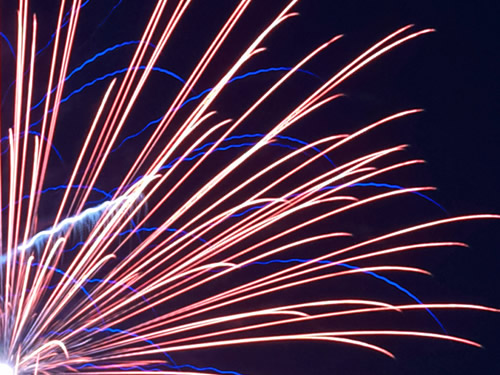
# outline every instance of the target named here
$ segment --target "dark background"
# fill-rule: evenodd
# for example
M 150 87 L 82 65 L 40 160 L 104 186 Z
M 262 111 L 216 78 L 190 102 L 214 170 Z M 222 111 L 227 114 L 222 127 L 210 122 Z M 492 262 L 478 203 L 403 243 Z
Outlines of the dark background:
M 432 27 L 438 31 L 410 42 L 372 64 L 339 88 L 347 96 L 330 111 L 321 111 L 312 119 L 318 124 L 313 135 L 307 127 L 294 134 L 308 140 L 342 131 L 351 131 L 383 116 L 408 108 L 424 108 L 426 112 L 410 118 L 391 128 L 394 132 L 375 135 L 372 141 L 377 144 L 410 143 L 409 157 L 424 158 L 428 163 L 415 172 L 422 183 L 437 186 L 439 190 L 431 195 L 453 215 L 500 212 L 498 165 L 498 143 L 500 139 L 498 101 L 499 63 L 497 19 L 500 14 L 500 4 L 495 1 L 468 2 L 459 1 L 303 1 L 296 8 L 302 16 L 288 22 L 275 32 L 265 44 L 270 50 L 252 67 L 289 66 L 318 44 L 341 32 L 346 36 L 306 68 L 324 80 L 373 43 L 402 26 L 411 23 L 418 29 Z M 392 360 L 366 350 L 331 344 L 271 344 L 263 350 L 240 348 L 213 355 L 220 368 L 236 370 L 246 374 L 500 374 L 499 318 L 496 314 L 473 312 L 439 313 L 441 320 L 451 333 L 479 341 L 486 349 L 478 349 L 452 343 L 413 339 L 397 339 L 376 341 L 394 352 L 398 359 Z M 469 243 L 470 248 L 445 251 L 428 258 L 424 266 L 434 274 L 427 291 L 418 295 L 425 301 L 457 301 L 500 307 L 498 278 L 499 254 L 497 247 L 500 223 L 481 222 L 455 228 L 454 236 Z M 80 61 L 114 43 L 138 38 L 151 6 L 149 1 L 143 7 L 126 0 L 106 19 L 116 1 L 90 2 L 82 12 L 82 29 L 77 40 L 74 61 Z M 203 49 L 237 2 L 217 1 L 194 1 L 173 42 L 176 48 L 160 64 L 185 77 Z M 254 1 L 225 51 L 228 57 L 238 52 L 243 45 L 258 33 L 285 3 L 274 1 Z M 5 20 L 5 14 L 11 14 L 15 1 L 2 0 L 2 30 L 14 41 L 13 23 Z M 45 19 L 54 20 L 53 3 L 33 1 L 41 25 Z M 190 363 L 209 365 L 212 353 L 202 353 Z M 92 106 L 92 95 L 72 105 L 74 110 Z M 107 61 L 105 67 L 89 68 L 104 73 L 119 62 Z M 41 41 L 50 36 L 51 27 L 40 26 Z M 2 44 L 2 60 L 8 60 L 8 50 Z M 226 66 L 232 59 L 221 57 L 220 66 Z M 61 150 L 71 159 L 71 150 L 63 145 Z M 85 77 L 96 76 L 91 69 Z M 404 285 L 411 289 L 420 285 Z

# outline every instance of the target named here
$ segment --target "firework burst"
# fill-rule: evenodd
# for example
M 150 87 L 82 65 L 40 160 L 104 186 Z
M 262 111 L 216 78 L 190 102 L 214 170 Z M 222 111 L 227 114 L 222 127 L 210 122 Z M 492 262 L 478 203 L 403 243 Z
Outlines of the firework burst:
M 339 35 L 318 46 L 291 67 L 247 69 L 265 50 L 267 39 L 279 26 L 295 16 L 296 1 L 289 2 L 260 33 L 240 49 L 231 64 L 222 64 L 229 43 L 251 2 L 242 0 L 235 6 L 185 80 L 159 66 L 190 7 L 190 1 L 156 1 L 140 39 L 109 46 L 74 69 L 75 38 L 87 0 L 61 1 L 54 33 L 48 44 L 39 44 L 37 18 L 31 15 L 29 0 L 19 0 L 14 84 L 4 95 L 12 97 L 12 116 L 4 116 L 5 139 L 2 144 L 0 289 L 0 372 L 20 374 L 113 373 L 213 374 L 225 371 L 178 362 L 202 350 L 259 345 L 268 343 L 305 341 L 348 345 L 369 349 L 393 358 L 391 350 L 379 344 L 376 338 L 408 336 L 445 340 L 479 347 L 475 341 L 447 334 L 433 311 L 441 309 L 498 310 L 469 304 L 426 304 L 390 277 L 401 273 L 429 275 L 428 271 L 396 262 L 400 255 L 425 249 L 467 246 L 460 242 L 426 237 L 436 229 L 467 220 L 499 218 L 494 215 L 474 215 L 446 218 L 385 232 L 384 227 L 353 238 L 366 208 L 409 198 L 423 201 L 431 187 L 403 187 L 379 181 L 423 161 L 404 159 L 405 144 L 359 152 L 354 144 L 390 123 L 418 114 L 421 109 L 410 109 L 388 115 L 351 133 L 330 135 L 308 143 L 292 136 L 291 129 L 305 125 L 308 116 L 342 99 L 341 84 L 376 59 L 407 42 L 433 31 L 406 26 L 383 38 L 325 80 L 276 111 L 276 99 L 285 95 L 298 75 L 312 76 L 307 64 L 341 39 Z M 114 51 L 124 48 L 135 48 L 127 67 L 73 88 L 70 78 Z M 381 280 L 405 299 L 389 297 L 385 299 L 335 292 L 334 285 L 346 285 L 343 279 Z M 91 108 L 66 110 L 66 101 L 98 82 L 106 84 Z M 257 95 L 231 92 L 232 82 L 276 72 Z M 397 320 L 408 315 L 434 319 L 438 331 L 406 329 Z M 164 95 L 154 84 L 153 73 L 167 74 L 182 83 Z M 371 327 L 358 323 L 360 316 L 397 316 L 394 326 Z M 152 94 L 161 104 L 161 117 L 133 128 L 143 118 Z M 73 158 L 60 168 L 57 145 L 62 141 L 71 144 Z M 69 170 L 62 186 L 49 183 L 61 169 Z M 92 113 L 86 127 L 77 126 L 79 118 Z

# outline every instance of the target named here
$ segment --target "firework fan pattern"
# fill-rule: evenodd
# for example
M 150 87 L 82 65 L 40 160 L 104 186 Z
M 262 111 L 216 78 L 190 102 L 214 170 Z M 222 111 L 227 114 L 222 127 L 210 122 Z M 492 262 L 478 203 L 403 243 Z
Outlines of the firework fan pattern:
M 307 71 L 309 64 L 341 39 L 339 35 L 313 49 L 289 67 L 253 67 L 280 25 L 295 17 L 296 0 L 286 4 L 252 40 L 234 41 L 251 1 L 239 1 L 219 25 L 212 40 L 184 78 L 158 64 L 165 55 L 184 60 L 175 54 L 175 36 L 184 26 L 183 19 L 193 5 L 188 1 L 153 1 L 139 39 L 110 45 L 78 62 L 81 52 L 74 39 L 86 22 L 81 20 L 89 1 L 61 1 L 60 10 L 36 18 L 28 0 L 19 0 L 16 42 L 3 44 L 16 62 L 9 80 L 2 71 L 2 120 L 0 297 L 0 374 L 141 374 L 238 374 L 238 370 L 193 360 L 200 353 L 216 353 L 235 346 L 240 350 L 263 345 L 275 348 L 276 343 L 318 342 L 333 351 L 343 345 L 392 357 L 393 344 L 403 336 L 481 346 L 474 341 L 448 334 L 434 312 L 451 309 L 498 311 L 492 308 L 475 305 L 440 303 L 426 304 L 392 278 L 402 274 L 430 274 L 422 268 L 408 266 L 399 255 L 446 247 L 465 247 L 464 243 L 428 236 L 463 221 L 498 218 L 494 215 L 448 217 L 387 231 L 382 223 L 376 231 L 358 224 L 367 210 L 405 200 L 434 204 L 427 194 L 431 187 L 404 187 L 381 180 L 423 162 L 405 158 L 405 144 L 359 151 L 358 143 L 388 125 L 419 114 L 420 109 L 408 109 L 376 120 L 350 133 L 329 135 L 306 141 L 293 136 L 293 128 L 308 126 L 309 117 L 343 99 L 340 85 L 369 64 L 399 46 L 434 30 L 406 26 L 381 39 L 324 80 Z M 109 64 L 99 63 L 125 50 L 130 52 L 127 65 L 77 84 L 80 74 Z M 356 279 L 387 291 L 387 298 L 375 298 L 344 286 L 355 285 Z M 431 331 L 405 326 L 406 316 L 433 322 L 436 329 Z M 37 24 L 54 22 L 51 38 L 41 42 Z M 94 107 L 81 108 L 77 96 L 92 89 Z M 263 85 L 246 92 L 230 90 L 241 80 Z M 156 85 L 160 74 L 177 83 L 161 90 Z M 395 324 L 389 328 L 376 319 L 369 324 L 371 317 L 388 317 Z M 277 110 L 276 98 L 289 97 L 288 107 Z M 121 1 L 92 28 L 103 26 Z M 151 96 L 161 103 L 161 111 L 150 109 Z M 315 86 L 302 87 L 304 77 Z M 60 154 L 59 145 L 73 152 Z

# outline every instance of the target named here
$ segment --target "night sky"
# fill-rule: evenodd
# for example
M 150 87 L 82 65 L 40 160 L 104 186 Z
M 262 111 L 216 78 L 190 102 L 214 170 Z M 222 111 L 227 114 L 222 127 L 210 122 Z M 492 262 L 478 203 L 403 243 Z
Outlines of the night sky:
M 434 28 L 438 31 L 409 42 L 371 64 L 339 88 L 345 98 L 311 116 L 312 127 L 306 121 L 290 134 L 307 141 L 339 132 L 350 132 L 391 113 L 410 108 L 424 108 L 425 112 L 405 119 L 367 138 L 360 146 L 387 147 L 399 144 L 410 144 L 405 157 L 426 159 L 427 163 L 400 176 L 402 185 L 407 182 L 436 186 L 438 190 L 429 194 L 452 215 L 500 212 L 499 177 L 498 173 L 500 132 L 499 123 L 499 58 L 497 18 L 500 13 L 500 3 L 496 1 L 467 2 L 463 1 L 364 1 L 304 0 L 295 8 L 301 15 L 280 27 L 266 42 L 267 52 L 250 63 L 248 70 L 274 66 L 291 66 L 302 56 L 319 44 L 338 34 L 345 36 L 305 68 L 318 77 L 304 76 L 290 88 L 290 98 L 319 84 L 374 43 L 398 28 L 411 23 L 417 29 Z M 367 350 L 333 344 L 274 344 L 258 349 L 245 347 L 217 352 L 203 352 L 191 362 L 208 365 L 213 354 L 218 367 L 239 371 L 244 375 L 353 374 L 500 374 L 499 315 L 480 312 L 437 312 L 438 316 L 450 333 L 480 342 L 486 349 L 478 349 L 453 343 L 408 338 L 376 339 L 372 341 L 392 351 L 398 359 L 393 360 Z M 420 284 L 421 278 L 400 279 L 424 301 L 476 303 L 500 308 L 498 269 L 500 265 L 500 222 L 483 221 L 451 227 L 444 232 L 448 239 L 466 241 L 471 248 L 429 251 L 407 259 L 399 258 L 400 264 L 420 266 L 432 272 L 433 277 Z M 114 43 L 137 39 L 153 2 L 124 0 L 108 18 L 109 11 L 117 4 L 116 0 L 92 0 L 82 12 L 82 29 L 76 41 L 73 66 Z M 194 1 L 172 42 L 173 47 L 159 65 L 186 78 L 199 55 L 237 2 L 230 0 Z M 210 71 L 215 77 L 285 4 L 277 0 L 255 0 L 217 63 L 219 67 Z M 118 65 L 124 65 L 130 57 L 125 52 L 89 68 L 82 76 L 80 83 L 69 83 L 69 88 L 78 86 Z M 55 16 L 47 1 L 34 0 L 34 8 L 39 16 L 40 40 L 48 41 Z M 407 221 L 445 217 L 445 213 L 426 202 L 405 213 Z M 230 107 L 238 105 L 239 95 L 280 76 L 257 77 L 221 106 L 222 115 L 232 116 Z M 6 20 L 6 14 L 12 14 L 15 0 L 1 0 L 2 30 L 14 41 L 14 24 Z M 92 100 L 104 90 L 102 85 L 72 105 L 72 110 L 82 112 L 86 107 L 94 109 Z M 148 121 L 161 115 L 162 107 L 159 96 L 155 94 L 144 105 Z M 278 116 L 290 103 L 285 91 L 268 117 Z M 58 140 L 64 160 L 72 160 L 72 150 L 63 140 L 69 135 L 63 131 Z M 399 221 L 384 217 L 374 221 L 396 228 Z M 425 319 L 420 328 L 438 331 L 433 322 Z M 2 64 L 8 64 L 9 50 L 2 44 Z M 5 84 L 9 67 L 2 70 L 2 94 Z M 364 215 L 384 215 L 384 210 L 374 211 Z M 49 20 L 50 27 L 44 26 L 44 17 Z M 384 291 L 374 297 L 384 298 Z

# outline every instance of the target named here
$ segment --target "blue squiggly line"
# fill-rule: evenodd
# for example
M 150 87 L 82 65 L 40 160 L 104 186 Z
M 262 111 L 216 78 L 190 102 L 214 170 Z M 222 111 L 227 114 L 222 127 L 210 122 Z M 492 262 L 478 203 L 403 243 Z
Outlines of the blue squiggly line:
M 137 225 L 134 219 L 131 219 L 130 221 L 133 229 L 136 229 Z M 139 241 L 142 242 L 142 239 L 138 230 L 136 230 L 135 233 Z M 122 235 L 120 234 L 119 234 L 120 236 Z
M 2 32 L 0 32 L 0 36 L 5 40 L 14 58 L 16 58 L 16 55 L 12 45 L 10 41 L 6 35 Z
M 245 210 L 240 213 L 234 214 L 230 216 L 232 218 L 239 217 L 243 216 L 252 211 L 263 208 L 267 205 L 262 205 L 260 206 L 254 206 L 249 208 Z
M 243 143 L 239 144 L 235 144 L 222 147 L 218 148 L 217 151 L 224 151 L 235 148 L 248 147 L 253 145 L 255 143 Z M 182 160 L 184 161 L 191 161 L 202 156 L 206 154 L 205 152 L 200 152 L 190 157 L 186 157 Z M 159 169 L 163 170 L 172 168 L 174 163 L 180 159 L 180 157 L 173 160 L 173 161 L 166 165 L 165 165 Z
M 36 195 L 40 195 L 50 191 L 55 191 L 68 188 L 68 185 L 59 185 L 59 186 L 47 188 L 36 193 Z M 107 199 L 112 199 L 112 195 L 111 195 L 103 190 L 93 187 L 92 190 L 100 193 L 104 195 L 105 197 L 104 199 L 109 198 Z M 90 187 L 83 185 L 72 185 L 71 187 L 72 189 L 76 188 L 89 189 Z M 22 197 L 22 201 L 23 200 L 30 198 L 30 195 L 25 195 Z M 2 212 L 8 208 L 10 204 L 8 204 L 1 209 Z M 19 204 L 18 200 L 15 204 Z
M 246 147 L 254 145 L 256 143 L 244 143 L 228 146 L 222 146 L 217 148 L 212 151 L 214 152 L 223 151 L 232 148 L 242 147 Z M 264 135 L 258 134 L 249 134 L 233 136 L 227 138 L 222 142 L 230 141 L 230 140 L 246 138 L 255 136 L 258 137 Z M 281 139 L 285 139 L 303 144 L 305 142 L 295 138 L 284 136 L 277 135 L 276 138 Z M 183 162 L 184 161 L 190 161 L 201 156 L 205 154 L 204 151 L 193 156 L 184 158 Z M 292 149 L 297 150 L 295 147 L 279 143 L 271 143 L 268 145 L 278 146 Z M 192 152 L 196 152 L 214 144 L 213 141 L 193 150 Z M 168 164 L 162 167 L 162 169 L 166 169 L 171 168 L 174 162 L 180 159 L 180 156 Z M 102 202 L 104 198 L 99 200 L 88 202 L 90 204 L 96 204 Z M 114 188 L 107 194 L 112 195 L 118 188 Z M 331 164 L 334 165 L 330 158 L 326 155 L 324 155 Z M 129 186 L 136 182 L 143 177 L 139 177 L 131 184 L 127 186 Z M 311 148 L 316 151 L 320 152 L 322 151 L 316 148 Z
M 105 282 L 112 285 L 113 285 L 117 284 L 125 287 L 129 290 L 136 294 L 138 293 L 138 290 L 126 284 L 113 280 L 109 280 Z M 95 279 L 90 279 L 85 281 L 86 285 L 88 283 L 104 283 L 105 281 L 104 279 L 94 278 Z M 55 289 L 58 285 L 51 285 L 44 287 L 44 289 L 51 290 Z M 149 302 L 146 297 L 142 296 L 143 299 L 147 302 Z
M 96 30 L 100 28 L 109 18 L 122 2 L 122 0 L 119 0 L 118 2 L 111 10 L 101 23 L 97 26 Z
M 279 71 L 289 71 L 293 69 L 289 67 L 270 67 L 272 68 L 261 69 L 243 74 L 244 75 L 237 76 L 228 81 L 227 84 L 229 84 L 242 79 L 259 74 L 263 73 Z M 180 109 L 190 102 L 198 99 L 212 91 L 215 88 L 208 88 L 203 91 L 197 95 L 189 98 L 179 106 L 172 111 Z M 315 74 L 306 70 L 299 69 L 297 72 L 308 74 L 317 78 L 320 78 Z
M 224 151 L 235 148 L 249 147 L 254 145 L 256 143 L 242 143 L 240 144 L 235 144 L 217 148 L 213 150 L 213 152 L 218 151 Z M 191 161 L 200 157 L 206 154 L 206 152 L 200 152 L 190 157 L 186 157 L 182 160 L 184 161 Z M 272 143 L 271 143 L 267 145 L 270 146 L 277 146 L 294 150 L 297 150 L 297 148 L 289 145 L 284 144 Z M 168 164 L 160 168 L 160 170 L 163 170 L 172 168 L 175 162 L 182 158 L 178 157 Z
M 350 186 L 366 186 L 381 187 L 385 187 L 391 189 L 397 189 L 401 190 L 405 189 L 404 187 L 397 185 L 382 183 L 369 182 L 365 182 L 365 183 L 360 182 L 352 185 Z M 449 216 L 449 214 L 447 210 L 441 205 L 436 201 L 426 195 L 422 193 L 417 191 L 413 191 L 412 193 L 425 199 L 432 203 L 439 208 L 447 215 Z M 328 190 L 329 189 L 333 189 L 338 187 L 339 186 L 334 186 L 332 187 L 328 187 Z
M 189 368 L 198 371 L 214 371 L 219 374 L 241 375 L 242 374 L 234 371 L 224 370 L 220 370 L 214 367 L 198 367 L 188 364 L 182 364 L 184 365 L 172 366 L 168 366 L 174 369 L 178 369 Z
M 131 69 L 134 70 L 143 70 L 147 68 L 146 66 L 138 66 L 140 67 L 125 68 L 109 73 L 97 78 L 92 81 L 85 84 L 79 88 L 73 91 L 64 98 L 61 99 L 60 104 L 67 102 L 71 97 L 81 92 L 85 89 L 97 83 L 106 79 L 123 73 Z M 152 70 L 166 74 L 182 82 L 185 82 L 179 76 L 172 72 L 168 70 L 157 67 L 153 67 Z M 34 126 L 40 122 L 40 120 L 31 124 L 30 127 Z M 50 109 L 47 113 L 52 113 L 54 109 Z M 53 88 L 52 92 L 57 89 L 58 88 Z M 41 102 L 36 105 L 37 106 L 41 104 Z M 32 107 L 33 109 L 37 107 Z
M 419 304 L 424 304 L 421 300 L 407 289 L 393 281 L 372 271 L 361 271 L 364 273 L 374 277 L 385 282 L 390 285 L 395 287 L 399 290 L 403 292 Z M 267 265 L 275 263 L 287 264 L 288 263 L 306 263 L 311 261 L 313 259 L 306 259 L 295 258 L 291 259 L 276 259 L 268 261 L 262 261 L 254 262 L 248 265 Z M 441 328 L 444 333 L 447 334 L 447 332 L 445 328 L 434 313 L 428 308 L 424 308 L 430 315 L 438 324 Z M 339 263 L 338 266 L 340 266 L 351 269 L 359 269 L 362 268 L 344 263 Z M 337 263 L 332 261 L 326 260 L 322 260 L 314 262 L 320 264 L 330 264 Z
M 159 227 L 144 227 L 146 228 L 133 229 L 129 229 L 122 232 L 117 235 L 119 236 L 123 236 L 130 233 L 135 230 L 135 231 L 139 233 L 142 232 L 153 232 L 159 229 L 157 228 Z M 78 242 L 72 247 L 63 251 L 66 253 L 67 252 L 71 252 L 75 250 L 86 243 L 86 241 L 81 241 L 79 242 Z M 168 228 L 163 231 L 168 232 L 177 232 L 178 230 L 179 229 L 172 228 Z M 185 231 L 180 231 L 181 236 L 182 235 L 187 235 L 191 236 L 189 232 Z M 204 243 L 207 241 L 203 239 L 202 238 L 193 236 L 193 237 L 198 239 L 199 240 Z
M 213 152 L 220 151 L 224 151 L 235 148 L 249 147 L 255 145 L 255 143 L 243 143 L 239 144 L 234 144 L 214 149 Z M 182 161 L 191 161 L 202 156 L 206 154 L 206 152 L 201 152 L 189 157 L 185 157 Z M 297 148 L 289 145 L 276 143 L 271 143 L 267 146 L 277 146 L 294 150 L 297 150 Z M 168 164 L 160 168 L 160 170 L 168 169 L 172 168 L 174 163 L 182 157 L 178 157 Z
M 406 188 L 398 185 L 371 182 L 363 183 L 359 182 L 352 185 L 349 185 L 353 187 L 358 186 L 382 187 L 386 188 L 402 190 Z M 412 193 L 424 198 L 435 205 L 447 214 L 449 213 L 438 203 L 431 198 L 419 192 L 412 192 Z M 240 213 L 231 215 L 231 217 L 239 217 L 244 215 L 251 211 L 263 208 L 267 205 L 260 205 L 251 207 Z M 335 186 L 327 186 L 319 190 L 322 191 L 334 189 L 339 187 L 340 185 Z M 295 194 L 291 197 L 299 195 Z
M 83 69 L 87 65 L 93 62 L 97 59 L 119 48 L 130 45 L 136 44 L 140 44 L 142 41 L 127 41 L 129 42 L 124 42 L 113 46 L 106 49 L 98 53 L 73 70 L 65 79 L 66 82 L 69 79 L 75 74 Z M 31 109 L 31 110 L 35 109 L 41 105 L 45 100 L 48 94 L 45 94 L 41 100 L 35 105 Z M 15 82 L 14 80 L 9 86 L 6 91 L 2 104 L 3 105 L 8 93 Z M 149 43 L 149 46 L 155 48 L 155 44 Z M 51 93 L 53 93 L 58 87 L 52 89 Z M 31 124 L 32 127 L 35 124 Z M 36 124 L 40 122 L 38 121 Z
M 43 53 L 44 50 L 48 48 L 55 38 L 56 32 L 54 32 L 49 40 L 46 45 L 37 51 L 36 56 L 37 56 L 42 53 Z M 63 19 L 63 21 L 61 25 L 60 30 L 64 28 L 69 22 L 70 21 L 66 21 L 66 20 L 70 14 L 70 11 L 68 11 L 65 15 Z M 80 7 L 80 9 L 81 9 L 88 4 L 90 0 L 86 0 Z
M 82 70 L 84 67 L 98 59 L 98 58 L 103 56 L 117 49 L 121 48 L 125 46 L 137 44 L 141 44 L 141 41 L 127 41 L 115 45 L 108 48 L 96 54 L 91 58 L 90 58 L 78 67 L 73 70 L 65 79 L 65 81 L 70 79 L 73 75 Z M 181 78 L 176 75 L 175 76 L 176 78 L 182 80 L 180 81 L 184 82 Z M 154 47 L 156 47 L 151 43 L 149 43 L 149 46 Z
M 59 274 L 68 279 L 74 284 L 79 283 L 75 279 L 71 277 L 63 271 L 61 269 L 51 266 L 38 263 L 37 264 L 36 262 L 31 264 L 32 267 L 43 267 Z M 92 304 L 98 313 L 100 316 L 101 314 L 99 307 L 95 304 L 95 303 L 90 295 L 90 294 L 83 285 L 78 286 L 84 293 Z
M 125 72 L 130 68 L 123 68 L 97 78 L 92 81 L 85 84 L 79 88 L 73 91 L 60 101 L 61 104 L 69 100 L 72 96 L 81 92 L 85 89 L 99 82 Z M 293 68 L 283 67 L 260 69 L 256 71 L 249 72 L 240 76 L 234 77 L 232 80 L 228 81 L 228 84 L 235 81 L 243 79 L 250 76 L 267 72 L 290 70 Z M 150 122 L 138 132 L 129 136 L 122 140 L 120 144 L 110 152 L 113 152 L 120 148 L 125 142 L 140 135 L 153 125 L 159 123 L 164 116 Z M 214 88 L 210 88 L 188 99 L 177 108 L 173 110 L 178 110 L 190 102 L 198 99 L 212 90 Z M 168 70 L 156 67 L 153 67 L 152 70 L 166 74 L 178 80 L 183 83 L 185 82 L 183 79 L 174 73 Z M 314 73 L 304 70 L 298 70 L 301 72 L 317 77 Z M 42 121 L 40 120 L 30 124 L 30 128 L 39 124 Z M 140 66 L 131 68 L 129 69 L 137 69 L 141 70 L 147 68 L 144 66 Z M 37 108 L 42 103 L 45 97 L 32 108 L 33 109 Z M 47 113 L 52 113 L 54 109 L 50 109 Z M 55 87 L 52 92 L 57 89 Z
M 265 137 L 265 134 L 259 133 L 249 134 L 237 135 L 229 137 L 223 140 L 224 143 L 229 141 L 250 138 L 261 138 Z M 276 135 L 274 138 L 291 141 L 292 142 L 301 144 L 307 146 L 308 143 L 296 138 L 280 135 Z M 201 151 L 209 147 L 209 146 L 213 146 L 216 142 L 209 142 L 201 146 L 192 150 L 192 153 Z M 291 147 L 288 145 L 277 143 L 271 143 L 267 145 L 284 147 L 294 149 L 292 150 L 297 150 L 297 148 Z M 233 147 L 238 147 L 253 146 L 257 143 L 245 143 L 238 145 L 233 145 Z M 330 164 L 335 167 L 335 165 L 331 159 L 325 154 L 324 157 L 328 160 Z M 323 152 L 319 148 L 315 147 L 310 148 L 319 153 Z M 214 151 L 223 151 L 227 149 L 223 147 L 218 147 Z M 168 164 L 166 165 L 171 165 L 180 159 L 180 156 Z M 198 156 L 204 155 L 203 153 Z
M 369 182 L 364 183 L 360 182 L 350 186 L 363 186 L 384 187 L 386 188 L 403 190 L 405 188 L 401 186 L 392 184 Z M 444 207 L 434 200 L 426 195 L 419 192 L 411 192 L 425 199 L 433 204 L 443 211 L 444 213 L 448 215 L 448 213 Z M 243 143 L 241 144 L 231 145 L 217 148 L 213 151 L 221 151 L 239 147 L 246 147 L 254 145 L 254 143 Z M 239 214 L 234 214 L 230 217 L 238 217 L 243 215 L 250 211 L 265 207 L 263 206 L 254 206 L 246 210 Z M 205 154 L 204 152 L 200 152 L 190 157 L 186 157 L 183 161 L 191 161 Z M 177 158 L 160 169 L 167 169 L 172 167 L 174 162 L 181 158 Z M 280 146 L 295 149 L 291 146 L 277 143 L 271 143 L 270 145 Z M 325 187 L 320 190 L 321 191 L 338 188 L 340 185 Z M 236 138 L 240 138 L 253 135 L 244 135 L 242 136 L 236 136 L 228 138 L 227 140 Z M 109 192 L 110 195 L 118 189 L 116 188 Z M 193 151 L 199 150 L 205 148 L 205 145 Z M 94 204 L 103 200 L 91 202 Z M 141 178 L 139 176 L 136 181 Z M 289 138 L 294 140 L 293 138 Z
M 279 71 L 289 71 L 293 68 L 285 67 L 273 67 L 271 68 L 261 69 L 243 74 L 234 78 L 229 80 L 227 84 L 252 76 L 263 73 Z M 127 141 L 138 136 L 144 132 L 150 127 L 160 122 L 164 117 L 164 116 L 152 121 L 147 124 L 138 132 L 124 138 L 121 142 L 112 152 L 116 151 L 118 149 Z M 209 88 L 196 95 L 189 98 L 176 108 L 172 110 L 172 112 L 180 109 L 190 102 L 198 99 L 210 92 L 214 88 Z M 299 69 L 298 71 L 319 78 L 316 74 L 306 70 Z
M 89 333 L 100 332 L 117 333 L 126 335 L 131 337 L 138 338 L 142 341 L 147 343 L 159 350 L 175 365 L 177 365 L 173 359 L 166 351 L 162 350 L 160 346 L 153 341 L 145 338 L 133 332 L 116 328 L 109 327 L 105 328 L 95 327 L 90 328 L 82 328 L 81 330 Z M 48 335 L 53 335 L 60 336 L 68 333 L 72 333 L 76 330 L 69 328 L 61 332 L 53 331 L 49 331 Z
M 53 143 L 50 143 L 50 145 L 52 149 L 56 154 L 62 163 L 63 161 L 63 159 L 60 153 Z M 48 142 L 48 138 L 44 136 L 42 137 L 41 133 L 37 132 L 38 131 L 29 130 L 28 133 L 31 134 L 36 135 L 43 138 L 45 142 Z
M 52 149 L 56 154 L 59 159 L 63 162 L 62 156 L 61 155 L 57 148 L 51 143 L 50 145 Z M 32 130 L 28 130 L 28 134 L 38 135 L 37 136 L 41 137 L 41 133 Z M 8 141 L 9 138 L 10 137 L 6 136 L 2 138 L 1 137 L 0 142 L 7 141 Z M 2 155 L 6 154 L 9 150 L 9 146 L 8 146 L 2 151 Z M 24 131 L 20 133 L 20 138 L 24 137 L 25 133 Z M 48 138 L 44 136 L 43 138 L 45 142 L 48 142 Z
M 58 268 L 53 266 L 40 264 L 35 262 L 30 265 L 33 267 L 43 267 L 50 270 L 55 272 L 70 280 L 71 283 L 76 284 L 79 282 L 70 276 L 62 270 Z M 117 284 L 125 287 L 137 295 L 138 290 L 127 284 L 118 281 L 112 280 L 108 280 L 107 283 L 113 285 Z M 84 293 L 91 302 L 100 316 L 101 313 L 99 307 L 94 303 L 93 299 L 90 294 L 84 286 L 80 285 L 79 287 Z M 104 283 L 103 279 L 95 278 L 84 281 L 86 283 Z M 146 296 L 140 296 L 148 305 L 150 303 Z M 47 286 L 46 289 L 52 290 L 58 285 L 53 285 L 51 286 Z
M 130 45 L 136 44 L 140 44 L 142 41 L 128 41 L 113 46 L 106 49 L 96 54 L 91 58 L 87 60 L 82 64 L 73 70 L 64 80 L 65 81 L 69 80 L 72 76 L 83 69 L 84 67 L 93 62 L 97 59 L 119 48 Z M 31 107 L 31 110 L 38 108 L 45 100 L 47 96 L 46 93 L 38 103 Z M 184 80 L 174 73 L 169 71 L 170 75 L 184 83 Z M 57 90 L 57 86 L 50 91 L 53 93 Z M 151 46 L 154 47 L 154 45 L 150 43 Z
M 113 285 L 117 284 L 118 285 L 126 287 L 127 289 L 131 291 L 135 294 L 139 293 L 139 291 L 131 286 L 127 284 L 114 280 L 107 280 L 106 283 Z M 104 279 L 94 278 L 95 279 L 90 279 L 85 281 L 85 283 L 104 283 L 105 281 Z M 51 290 L 55 289 L 58 285 L 52 285 L 44 287 L 44 289 Z M 92 299 L 86 290 L 82 285 L 81 287 L 82 291 L 84 291 L 89 299 L 92 300 Z M 141 296 L 142 299 L 148 304 L 150 303 L 149 299 L 145 296 Z M 76 280 L 71 280 L 72 283 L 76 283 Z M 99 311 L 97 305 L 94 305 L 98 311 Z
M 382 187 L 402 190 L 406 188 L 398 185 L 382 183 L 368 182 L 360 182 L 350 186 L 365 186 Z M 443 211 L 445 214 L 449 215 L 446 209 L 436 201 L 421 192 L 412 192 L 412 193 L 425 199 L 433 204 Z M 223 151 L 233 148 L 253 146 L 255 143 L 242 143 L 217 148 L 212 152 Z M 265 135 L 258 133 L 254 134 L 247 134 L 229 137 L 222 142 L 224 142 L 236 139 L 241 139 L 253 137 L 260 137 Z M 279 135 L 275 138 L 285 139 L 307 145 L 307 143 L 299 139 Z M 199 157 L 203 156 L 206 152 L 199 152 L 192 156 L 184 158 L 184 161 L 191 161 Z M 264 207 L 265 206 L 256 206 L 251 208 L 250 208 L 240 214 L 235 214 L 231 217 L 239 217 L 250 211 Z M 171 168 L 175 162 L 181 158 L 179 156 L 172 161 L 161 168 L 162 170 Z M 210 142 L 201 146 L 201 147 L 194 149 L 192 152 L 200 151 L 216 143 Z M 268 145 L 271 145 L 290 148 L 295 150 L 298 148 L 280 143 L 271 143 Z M 320 190 L 321 191 L 338 188 L 340 185 L 325 187 Z M 118 189 L 115 188 L 110 191 L 109 196 Z M 325 154 L 324 156 L 328 158 L 329 162 L 334 165 L 332 161 Z M 311 148 L 318 152 L 322 151 L 316 148 Z M 91 202 L 94 203 L 98 203 L 103 200 Z M 136 180 L 140 179 L 139 176 Z
M 4 95 L 3 95 L 1 103 L 2 109 L 4 105 L 7 98 L 8 94 L 10 91 L 12 87 L 15 83 L 15 80 L 11 82 L 7 88 Z
M 146 372 L 147 371 L 165 371 L 158 366 L 163 366 L 170 369 L 178 369 L 187 368 L 192 369 L 196 371 L 213 371 L 219 374 L 224 375 L 228 374 L 231 375 L 241 375 L 243 374 L 234 371 L 220 370 L 214 367 L 199 367 L 188 364 L 179 365 L 175 366 L 167 364 L 157 364 L 150 366 L 128 366 L 112 367 L 117 368 L 123 371 L 138 370 Z M 107 369 L 110 367 L 103 366 L 99 366 L 91 363 L 87 363 L 78 367 L 74 367 L 78 370 L 89 367 L 97 369 Z

